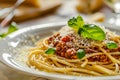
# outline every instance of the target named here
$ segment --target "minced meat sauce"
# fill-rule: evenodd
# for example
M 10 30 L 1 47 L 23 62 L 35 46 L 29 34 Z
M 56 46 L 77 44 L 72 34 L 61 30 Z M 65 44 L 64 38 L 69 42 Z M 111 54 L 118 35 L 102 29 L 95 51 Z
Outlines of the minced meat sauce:
M 72 33 L 64 35 L 65 36 L 61 35 L 61 33 L 59 32 L 55 34 L 48 38 L 48 44 L 53 47 L 56 48 L 56 54 L 62 57 L 64 57 L 68 59 L 77 59 L 76 52 L 76 51 L 80 49 L 84 49 L 86 53 L 86 54 L 90 54 L 94 53 L 101 52 L 96 45 L 94 48 L 93 46 L 89 44 L 89 40 L 88 42 L 82 39 L 76 39 L 75 41 L 76 36 L 73 34 Z M 104 54 L 100 55 L 97 55 L 89 58 L 88 60 L 91 61 L 106 62 L 111 62 L 108 57 Z M 116 49 L 114 49 L 110 50 L 105 47 L 103 47 L 107 52 L 120 51 L 120 46 Z M 120 59 L 120 55 L 111 55 L 114 57 L 118 59 L 119 57 Z M 86 46 L 88 47 L 83 47 L 83 48 L 80 46 Z M 81 41 L 82 40 L 84 41 Z

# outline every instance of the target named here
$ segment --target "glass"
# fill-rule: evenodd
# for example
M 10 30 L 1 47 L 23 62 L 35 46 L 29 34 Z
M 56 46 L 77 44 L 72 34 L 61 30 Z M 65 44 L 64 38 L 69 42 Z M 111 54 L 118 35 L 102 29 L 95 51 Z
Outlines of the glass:
M 113 5 L 114 13 L 115 13 L 114 17 L 110 18 L 108 21 L 108 23 L 113 25 L 116 26 L 120 27 L 120 0 L 114 0 L 112 4 Z

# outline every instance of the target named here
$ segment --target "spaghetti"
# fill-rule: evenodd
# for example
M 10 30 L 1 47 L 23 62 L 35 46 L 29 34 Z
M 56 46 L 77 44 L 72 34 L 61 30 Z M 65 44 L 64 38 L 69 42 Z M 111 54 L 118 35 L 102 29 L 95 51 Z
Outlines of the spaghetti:
M 29 54 L 28 59 L 29 66 L 35 66 L 37 69 L 49 72 L 67 74 L 67 75 L 86 76 L 96 76 L 113 75 L 118 75 L 120 70 L 119 66 L 120 64 L 120 46 L 119 48 L 120 41 L 120 36 L 110 31 L 105 29 L 106 37 L 107 38 L 103 41 L 97 41 L 83 38 L 75 32 L 75 31 L 68 27 L 63 27 L 60 31 L 49 37 L 41 40 L 36 43 L 36 47 L 32 49 L 31 48 L 31 53 Z M 118 44 L 118 48 L 112 49 L 110 49 L 106 48 L 106 42 L 108 41 L 111 40 L 117 43 Z M 86 53 L 85 56 L 80 59 L 79 60 L 76 54 L 76 51 L 80 49 L 84 49 Z M 54 47 L 56 50 L 55 54 L 46 54 L 45 52 L 49 47 Z

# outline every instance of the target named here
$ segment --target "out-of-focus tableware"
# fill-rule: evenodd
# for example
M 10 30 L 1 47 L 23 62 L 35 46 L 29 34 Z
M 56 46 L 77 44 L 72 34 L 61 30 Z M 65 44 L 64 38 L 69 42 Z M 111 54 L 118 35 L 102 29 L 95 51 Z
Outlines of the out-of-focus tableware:
M 105 0 L 105 2 L 113 11 L 115 13 L 114 16 L 111 17 L 107 20 L 108 24 L 113 25 L 116 27 L 116 26 L 119 27 L 120 27 L 120 0 Z

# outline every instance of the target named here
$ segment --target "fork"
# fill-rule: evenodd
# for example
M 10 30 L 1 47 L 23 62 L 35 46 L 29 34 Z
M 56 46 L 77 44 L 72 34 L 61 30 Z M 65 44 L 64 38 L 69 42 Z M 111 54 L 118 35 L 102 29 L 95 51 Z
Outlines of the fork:
M 14 16 L 15 9 L 21 4 L 25 1 L 23 0 L 17 0 L 17 1 L 14 5 L 14 6 L 10 8 L 5 8 L 7 9 L 11 9 L 7 17 L 4 19 L 3 20 L 0 25 L 0 27 L 5 27 L 11 20 Z M 5 11 L 5 10 L 4 9 L 4 11 Z

